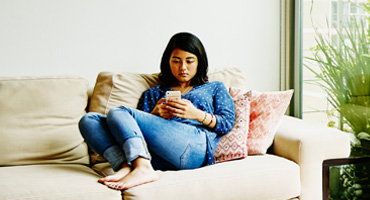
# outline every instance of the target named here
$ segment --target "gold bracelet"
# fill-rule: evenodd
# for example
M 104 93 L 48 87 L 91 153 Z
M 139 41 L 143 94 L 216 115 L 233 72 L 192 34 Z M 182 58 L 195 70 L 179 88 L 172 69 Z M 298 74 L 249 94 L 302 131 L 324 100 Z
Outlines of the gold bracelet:
M 204 111 L 205 114 L 203 120 L 200 122 L 203 124 L 207 117 L 207 113 L 205 112 Z

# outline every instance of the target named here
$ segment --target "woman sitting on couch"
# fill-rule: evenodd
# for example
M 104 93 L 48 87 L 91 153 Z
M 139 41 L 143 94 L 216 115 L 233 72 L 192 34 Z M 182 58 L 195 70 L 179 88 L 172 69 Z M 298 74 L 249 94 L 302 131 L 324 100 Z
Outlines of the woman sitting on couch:
M 229 132 L 233 126 L 235 118 L 233 101 L 226 87 L 220 82 L 209 82 L 207 77 L 208 63 L 205 50 L 200 40 L 195 36 L 189 33 L 178 33 L 171 38 L 162 56 L 160 80 L 164 82 L 145 91 L 140 98 L 137 109 L 130 108 L 122 106 L 111 109 L 106 116 L 98 113 L 88 113 L 80 120 L 79 127 L 82 135 L 89 146 L 108 161 L 116 173 L 98 180 L 110 188 L 119 190 L 126 189 L 142 184 L 157 180 L 158 176 L 154 170 L 169 170 L 192 169 L 215 163 L 213 154 L 221 136 Z M 181 91 L 181 99 L 174 99 L 166 101 L 166 91 Z

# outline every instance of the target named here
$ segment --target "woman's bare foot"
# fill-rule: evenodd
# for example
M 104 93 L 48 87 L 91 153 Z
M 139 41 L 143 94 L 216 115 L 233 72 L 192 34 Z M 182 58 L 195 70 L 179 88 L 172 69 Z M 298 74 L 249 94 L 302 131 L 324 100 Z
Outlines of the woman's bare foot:
M 121 169 L 112 175 L 107 176 L 98 180 L 98 182 L 102 183 L 109 182 L 114 182 L 118 181 L 123 178 L 127 175 L 132 171 L 131 167 L 126 163 L 124 163 Z
M 139 158 L 134 161 L 134 168 L 131 172 L 121 179 L 117 181 L 108 181 L 104 182 L 104 184 L 113 189 L 120 190 L 128 189 L 142 184 L 152 182 L 158 180 L 159 178 L 157 174 L 152 167 L 149 160 L 148 160 L 144 158 Z

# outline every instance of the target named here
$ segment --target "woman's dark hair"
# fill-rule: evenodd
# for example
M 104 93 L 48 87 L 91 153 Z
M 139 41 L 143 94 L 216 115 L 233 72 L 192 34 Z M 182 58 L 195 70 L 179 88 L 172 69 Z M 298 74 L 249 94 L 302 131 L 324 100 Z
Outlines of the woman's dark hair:
M 161 65 L 160 64 L 161 73 L 159 76 L 159 78 L 164 84 L 169 86 L 177 83 L 177 79 L 172 74 L 169 62 L 170 62 L 170 57 L 174 49 L 180 49 L 187 52 L 191 53 L 197 56 L 198 62 L 197 71 L 196 75 L 192 78 L 191 83 L 193 85 L 200 85 L 208 82 L 208 78 L 207 74 L 208 70 L 208 62 L 206 52 L 203 45 L 199 39 L 195 35 L 185 32 L 181 32 L 183 33 L 178 33 L 173 36 L 170 40 L 162 56 Z

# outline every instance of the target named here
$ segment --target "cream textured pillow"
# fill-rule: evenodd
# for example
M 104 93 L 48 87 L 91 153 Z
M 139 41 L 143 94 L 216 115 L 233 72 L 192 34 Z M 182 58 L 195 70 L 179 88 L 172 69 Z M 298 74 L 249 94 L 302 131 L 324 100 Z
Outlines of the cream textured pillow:
M 250 107 L 250 115 L 249 132 L 247 141 L 248 151 L 248 155 L 252 155 L 265 154 L 272 143 L 277 129 L 279 125 L 280 121 L 286 110 L 290 102 L 291 98 L 293 94 L 293 90 L 282 91 L 268 92 L 247 91 L 243 89 L 235 88 L 230 88 L 230 93 L 233 98 L 238 97 L 242 95 L 246 95 L 250 98 L 251 102 Z
M 216 163 L 228 161 L 238 159 L 244 158 L 248 155 L 247 140 L 248 133 L 249 127 L 250 103 L 250 102 L 247 96 L 242 96 L 235 99 L 234 98 L 235 116 L 235 122 L 233 127 L 229 133 L 221 137 L 220 141 L 215 151 L 215 157 Z
M 111 108 L 123 105 L 132 108 L 136 108 L 139 99 L 142 93 L 146 90 L 151 87 L 159 84 L 158 74 L 150 74 L 128 73 L 101 72 L 98 76 L 94 89 L 90 103 L 89 110 L 91 112 L 96 112 L 101 113 L 106 115 Z
M 213 69 L 208 72 L 208 77 L 210 82 L 213 81 L 218 81 L 222 82 L 225 86 L 227 88 L 231 87 L 242 88 L 245 86 L 245 78 L 243 70 L 240 68 L 234 67 L 231 67 L 227 68 L 221 68 Z
M 50 76 L 46 77 L 26 77 L 0 78 L 0 146 L 1 150 L 0 157 L 0 165 L 2 166 L 52 163 L 63 163 L 68 164 L 72 163 L 85 164 L 89 164 L 89 159 L 86 146 L 80 133 L 78 127 L 78 122 L 85 113 L 85 109 L 87 104 L 87 94 L 88 84 L 87 80 L 73 76 Z

